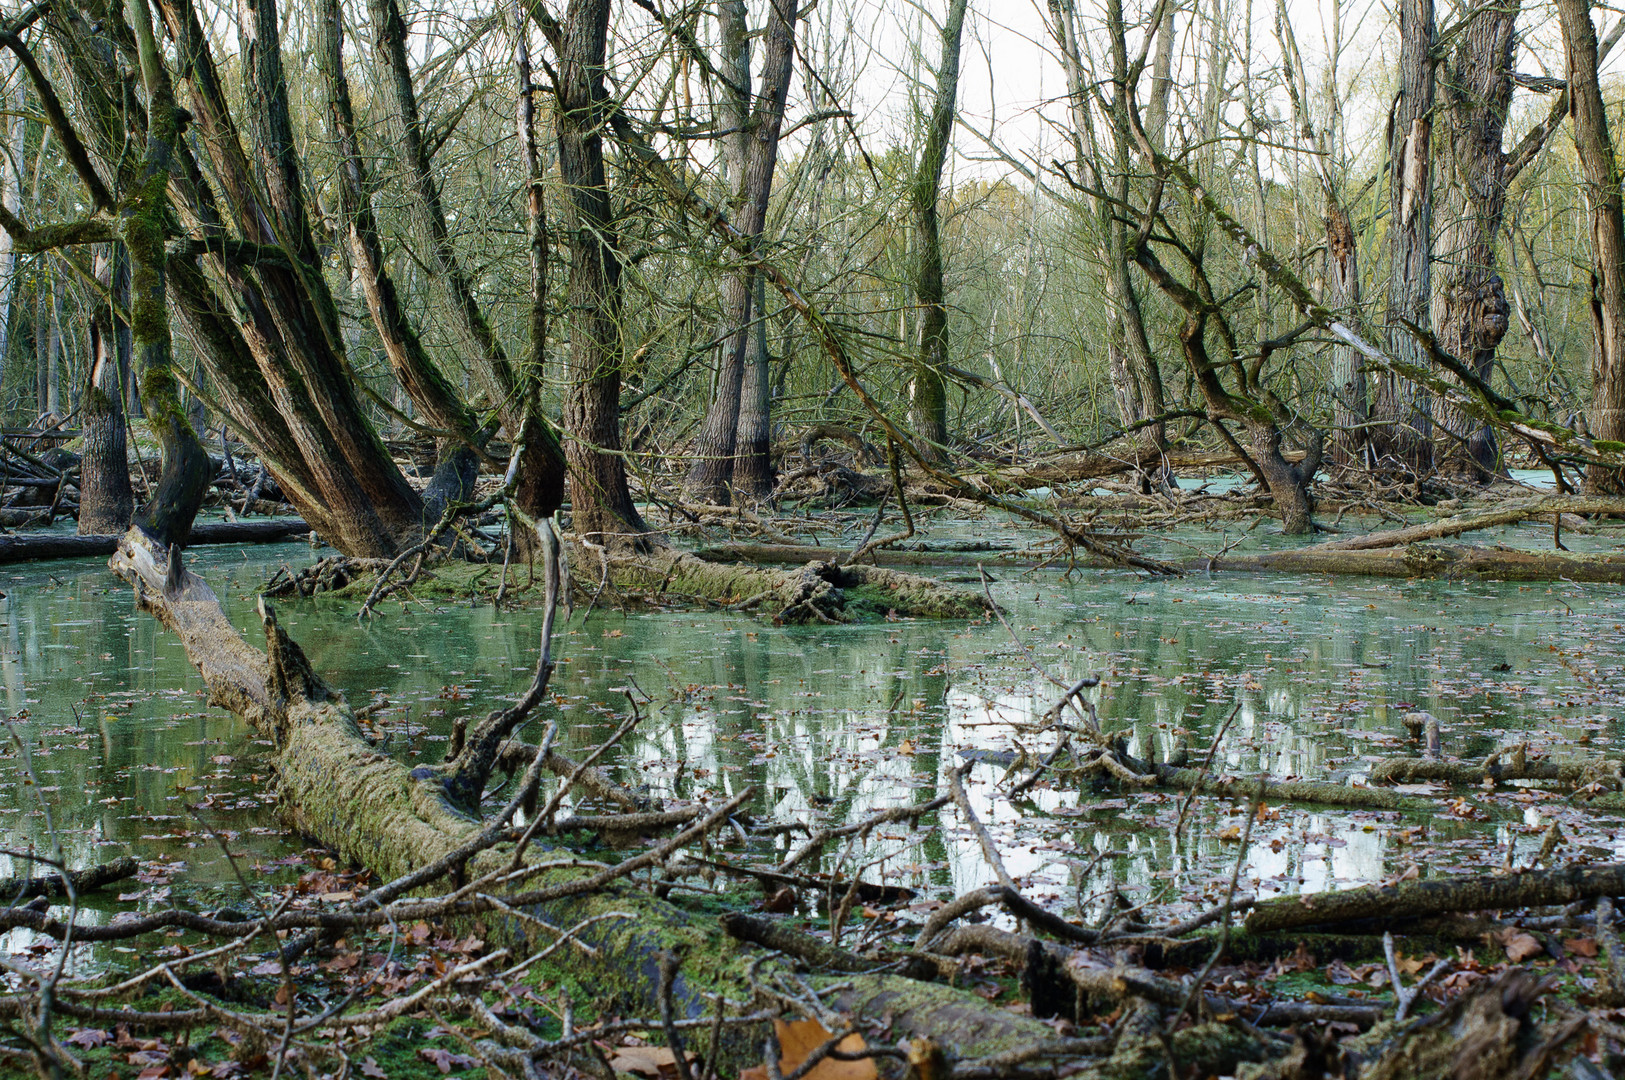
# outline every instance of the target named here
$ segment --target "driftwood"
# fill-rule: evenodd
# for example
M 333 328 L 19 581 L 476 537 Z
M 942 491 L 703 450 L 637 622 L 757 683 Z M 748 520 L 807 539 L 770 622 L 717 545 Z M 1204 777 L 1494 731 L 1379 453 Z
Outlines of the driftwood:
M 1417 880 L 1395 884 L 1379 884 L 1335 892 L 1287 897 L 1256 903 L 1243 924 L 1250 935 L 1303 927 L 1367 921 L 1385 924 L 1449 913 L 1556 905 L 1607 897 L 1625 896 L 1625 864 L 1601 864 L 1593 866 L 1572 866 L 1551 870 L 1532 870 L 1504 875 Z
M 1155 776 L 1162 786 L 1233 799 L 1250 799 L 1256 796 L 1272 802 L 1287 801 L 1350 807 L 1363 807 L 1394 810 L 1429 811 L 1437 809 L 1434 802 L 1387 789 L 1311 781 L 1278 781 L 1217 777 L 1199 770 L 1156 764 Z
M 1356 551 L 1398 547 L 1426 540 L 1443 538 L 1531 519 L 1548 517 L 1554 514 L 1593 514 L 1614 515 L 1625 514 L 1625 498 L 1551 495 L 1510 501 L 1482 513 L 1457 515 L 1434 522 L 1319 544 L 1299 551 Z
M 1475 785 L 1488 781 L 1500 782 L 1520 780 L 1572 784 L 1590 783 L 1602 779 L 1620 780 L 1623 762 L 1599 758 L 1556 760 L 1548 758 L 1528 759 L 1525 752 L 1515 751 L 1509 754 L 1494 754 L 1481 762 L 1469 762 L 1403 758 L 1382 759 L 1371 768 L 1370 777 L 1374 782 L 1397 783 L 1430 782 L 1461 785 Z
M 80 870 L 68 871 L 66 883 L 60 873 L 24 878 L 12 878 L 0 880 L 0 903 L 14 903 L 23 898 L 40 897 L 58 898 L 69 895 L 68 884 L 72 886 L 73 895 L 78 895 L 133 876 L 138 872 L 139 864 L 133 856 L 125 856 L 111 862 Z
M 1189 571 L 1267 571 L 1292 573 L 1395 577 L 1470 577 L 1514 581 L 1568 580 L 1625 584 L 1625 554 L 1519 550 L 1507 548 L 1414 543 L 1405 547 L 1376 550 L 1349 550 L 1320 547 L 1242 554 L 1187 560 L 1184 568 Z
M 0 563 L 13 563 L 23 561 L 112 555 L 117 549 L 123 537 L 102 535 L 40 534 L 0 535 Z M 261 543 L 274 542 L 308 534 L 311 527 L 301 519 L 280 519 L 267 521 L 211 523 L 194 525 L 187 543 L 188 547 L 234 543 Z

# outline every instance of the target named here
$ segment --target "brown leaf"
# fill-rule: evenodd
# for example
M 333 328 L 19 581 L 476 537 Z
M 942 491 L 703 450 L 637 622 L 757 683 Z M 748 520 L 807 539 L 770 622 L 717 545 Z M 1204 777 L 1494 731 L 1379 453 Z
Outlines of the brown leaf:
M 610 1068 L 617 1073 L 623 1072 L 658 1080 L 677 1076 L 676 1056 L 668 1046 L 628 1046 L 619 1048 L 609 1059 Z M 691 1061 L 695 1060 L 696 1054 L 685 1051 L 685 1056 Z
M 363 1060 L 360 1069 L 361 1073 L 372 1080 L 388 1080 L 386 1072 L 379 1067 L 373 1057 L 369 1056 Z
M 442 1074 L 449 1074 L 454 1068 L 461 1069 L 480 1064 L 478 1060 L 469 1056 L 435 1047 L 427 1047 L 418 1049 L 419 1057 L 435 1065 Z
M 1544 948 L 1540 941 L 1530 934 L 1520 932 L 1509 936 L 1507 940 L 1503 943 L 1508 960 L 1513 963 L 1518 963 L 1544 952 Z
M 1588 958 L 1597 957 L 1599 950 L 1598 944 L 1594 938 L 1576 938 L 1564 940 L 1564 947 L 1570 954 Z
M 111 1034 L 105 1030 L 97 1029 L 80 1029 L 72 1032 L 65 1040 L 71 1044 L 90 1049 L 104 1045 L 112 1040 Z
M 810 1054 L 833 1035 L 815 1020 L 789 1021 L 775 1020 L 775 1029 L 781 1052 L 780 1073 L 785 1076 L 801 1065 Z M 878 1080 L 878 1073 L 872 1060 L 844 1061 L 825 1058 L 806 1074 L 805 1080 Z M 866 1044 L 861 1035 L 855 1033 L 843 1038 L 837 1047 L 844 1052 L 853 1053 L 865 1050 Z M 758 1066 L 740 1073 L 740 1080 L 767 1080 L 766 1066 Z

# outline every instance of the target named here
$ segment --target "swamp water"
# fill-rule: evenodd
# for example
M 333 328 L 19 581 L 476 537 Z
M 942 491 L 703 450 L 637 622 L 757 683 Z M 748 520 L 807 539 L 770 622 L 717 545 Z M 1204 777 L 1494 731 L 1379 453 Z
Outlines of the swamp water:
M 1090 694 L 1105 728 L 1125 734 L 1136 756 L 1186 745 L 1199 763 L 1222 729 L 1212 768 L 1236 777 L 1347 779 L 1384 755 L 1416 753 L 1399 716 L 1425 708 L 1443 721 L 1445 755 L 1471 760 L 1520 741 L 1550 753 L 1620 753 L 1625 704 L 1625 592 L 1613 586 L 1195 574 L 1156 582 L 1125 572 L 998 569 L 992 589 L 1022 643 L 997 622 L 884 621 L 857 625 L 784 627 L 726 612 L 597 609 L 564 625 L 555 650 L 561 661 L 539 720 L 559 719 L 563 749 L 596 746 L 637 698 L 646 720 L 613 756 L 619 778 L 666 798 L 718 798 L 756 784 L 755 814 L 777 820 L 837 825 L 944 792 L 941 771 L 965 750 L 1045 752 L 1053 743 L 1028 733 L 1061 693 L 1036 667 L 1067 683 L 1093 673 L 1103 680 Z M 297 876 L 305 844 L 278 829 L 264 746 L 228 713 L 209 706 L 177 640 L 133 607 L 130 592 L 96 559 L 28 565 L 0 571 L 0 663 L 7 723 L 0 759 L 0 845 L 10 852 L 61 850 L 74 867 L 135 853 L 144 874 L 95 898 L 88 921 L 179 903 L 204 907 L 241 901 L 245 887 Z M 1129 902 L 1190 907 L 1221 897 L 1238 852 L 1247 807 L 1201 798 L 1178 829 L 1184 795 L 1041 786 L 1012 803 L 997 786 L 1006 769 L 987 762 L 969 775 L 970 798 L 1025 892 L 1067 915 L 1098 916 L 1117 889 Z M 355 600 L 281 602 L 282 621 L 321 674 L 359 705 L 388 701 L 369 721 L 401 760 L 437 761 L 455 716 L 480 717 L 522 690 L 533 667 L 541 612 L 465 600 L 390 600 L 379 617 L 358 625 Z M 1447 800 L 1427 816 L 1272 805 L 1256 816 L 1240 879 L 1243 891 L 1326 890 L 1404 875 L 1478 870 L 1532 857 L 1552 820 L 1568 835 L 1560 859 L 1625 857 L 1625 819 L 1578 810 L 1546 794 L 1506 788 Z M 939 898 L 993 881 L 975 839 L 948 810 L 947 829 L 888 827 L 856 852 L 832 852 L 844 869 Z M 188 558 L 254 641 L 253 592 L 276 567 L 311 561 L 308 544 L 201 549 Z M 1502 534 L 1534 547 L 1550 532 L 1514 530 Z M 24 860 L 6 857 L 0 874 L 27 872 Z M 13 951 L 33 944 L 26 930 L 4 942 Z

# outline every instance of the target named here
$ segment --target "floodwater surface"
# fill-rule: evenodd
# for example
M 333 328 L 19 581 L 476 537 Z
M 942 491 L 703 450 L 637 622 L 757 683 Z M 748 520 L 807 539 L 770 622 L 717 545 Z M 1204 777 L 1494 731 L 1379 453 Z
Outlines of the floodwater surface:
M 1525 788 L 1452 796 L 1423 818 L 1381 812 L 1198 802 L 1184 819 L 1181 793 L 1097 790 L 1093 780 L 1045 782 L 1012 801 L 999 755 L 1044 753 L 1055 736 L 1035 731 L 1067 683 L 1099 675 L 1089 696 L 1106 730 L 1124 735 L 1133 754 L 1163 759 L 1178 746 L 1225 776 L 1356 781 L 1380 757 L 1419 754 L 1399 718 L 1421 708 L 1442 721 L 1445 755 L 1470 761 L 1523 741 L 1546 753 L 1618 755 L 1625 708 L 1625 592 L 1614 586 L 1198 574 L 1160 581 L 1121 571 L 1028 572 L 1001 566 L 991 587 L 1010 624 L 892 620 L 854 625 L 785 627 L 727 611 L 658 610 L 606 600 L 562 623 L 550 699 L 531 726 L 557 719 L 564 748 L 594 747 L 637 705 L 645 720 L 612 759 L 619 778 L 665 799 L 720 799 L 754 785 L 754 816 L 822 825 L 861 820 L 878 808 L 924 801 L 946 790 L 941 774 L 967 751 L 993 752 L 968 776 L 972 804 L 999 842 L 1005 865 L 1029 894 L 1070 916 L 1099 914 L 1120 893 L 1131 902 L 1189 906 L 1223 895 L 1251 815 L 1240 887 L 1265 893 L 1338 888 L 1415 872 L 1429 875 L 1530 859 L 1553 820 L 1567 833 L 1566 859 L 1625 856 L 1622 821 Z M 210 707 L 182 650 L 97 559 L 17 566 L 0 571 L 0 662 L 7 723 L 0 755 L 1 874 L 26 872 L 25 853 L 57 851 L 78 867 L 133 853 L 144 862 L 141 878 L 97 901 L 90 919 L 177 903 L 214 907 L 298 863 L 306 843 L 279 828 L 267 745 L 222 709 Z M 380 704 L 367 720 L 401 761 L 438 761 L 454 717 L 481 717 L 523 689 L 534 665 L 542 613 L 534 608 L 496 611 L 488 601 L 395 597 L 363 624 L 351 599 L 280 603 L 281 619 L 320 673 L 358 705 Z M 994 880 L 976 839 L 951 812 L 829 854 L 825 864 L 941 897 Z M 302 544 L 198 550 L 188 563 L 220 593 L 235 622 L 255 641 L 254 592 L 276 567 L 310 562 L 314 550 Z M 1531 547 L 1550 531 L 1504 532 Z M 15 950 L 32 940 L 19 930 L 6 943 Z

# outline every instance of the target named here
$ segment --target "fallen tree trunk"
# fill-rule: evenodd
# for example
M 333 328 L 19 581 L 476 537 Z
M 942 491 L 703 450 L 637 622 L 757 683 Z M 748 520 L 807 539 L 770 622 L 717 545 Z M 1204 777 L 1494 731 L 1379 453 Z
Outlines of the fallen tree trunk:
M 1187 560 L 1184 568 L 1189 571 L 1275 572 L 1390 577 L 1467 577 L 1512 581 L 1541 581 L 1564 580 L 1625 584 L 1625 554 L 1519 550 L 1507 548 L 1415 543 L 1405 547 L 1376 550 L 1332 550 L 1322 546 Z
M 1118 454 L 1108 449 L 1064 452 L 1029 462 L 995 469 L 979 478 L 1007 490 L 1056 485 L 1105 478 L 1135 471 L 1157 472 L 1166 467 L 1176 472 L 1243 465 L 1243 459 L 1231 451 L 1162 451 L 1136 442 Z M 1303 451 L 1284 451 L 1282 456 L 1289 463 L 1300 461 L 1304 456 Z
M 1582 784 L 1605 780 L 1619 781 L 1622 774 L 1622 762 L 1600 758 L 1555 761 L 1550 759 L 1529 760 L 1516 753 L 1507 761 L 1497 754 L 1481 762 L 1448 761 L 1431 759 L 1389 758 L 1377 762 L 1369 773 L 1374 782 L 1397 783 L 1433 782 L 1462 785 L 1475 785 L 1488 781 L 1528 781 Z
M 795 570 L 766 569 L 741 563 L 724 564 L 671 548 L 662 548 L 648 554 L 624 555 L 605 552 L 599 557 L 611 580 L 617 585 L 708 599 L 746 610 L 759 607 L 783 622 L 847 622 L 864 613 L 947 618 L 976 618 L 991 610 L 983 593 L 918 575 L 873 566 L 839 565 L 832 559 L 811 559 Z M 578 556 L 577 571 L 590 577 L 592 568 Z
M 1533 870 L 1505 875 L 1409 881 L 1398 884 L 1373 885 L 1327 893 L 1285 897 L 1257 903 L 1247 915 L 1244 926 L 1247 934 L 1261 934 L 1279 930 L 1371 920 L 1387 923 L 1449 913 L 1556 905 L 1603 897 L 1625 896 L 1625 864 L 1603 864 L 1591 866 L 1572 866 L 1551 870 Z
M 1513 501 L 1482 513 L 1458 515 L 1435 522 L 1319 544 L 1298 551 L 1355 551 L 1397 547 L 1421 541 L 1456 536 L 1464 533 L 1556 514 L 1599 514 L 1610 515 L 1625 514 L 1625 498 L 1552 495 Z
M 67 881 L 58 873 L 26 878 L 11 878 L 0 880 L 0 903 L 12 903 L 20 899 L 32 897 L 48 897 L 55 898 L 68 896 L 70 884 L 74 895 L 95 890 L 108 884 L 130 878 L 138 872 L 139 864 L 133 856 L 124 856 L 112 862 L 67 872 Z
M 465 847 L 484 827 L 448 797 L 448 780 L 435 768 L 408 768 L 375 750 L 361 733 L 349 704 L 313 672 L 299 647 L 282 631 L 269 607 L 262 609 L 268 652 L 249 647 L 227 618 L 211 588 L 189 571 L 167 574 L 168 555 L 137 530 L 130 530 L 110 563 L 115 573 L 135 587 L 138 606 L 154 615 L 177 636 L 210 691 L 210 700 L 238 714 L 271 741 L 287 820 L 292 827 L 387 879 L 433 864 Z M 709 919 L 697 919 L 675 905 L 620 883 L 595 884 L 602 867 L 561 849 L 524 855 L 526 893 L 516 899 L 528 914 L 562 928 L 597 919 L 574 936 L 594 952 L 567 960 L 572 981 L 594 989 L 593 1009 L 655 1016 L 661 1003 L 656 954 L 666 951 L 687 957 L 670 990 L 676 1013 L 694 1018 L 715 1011 L 714 995 L 748 1003 L 776 966 L 759 951 L 735 942 Z M 966 992 L 878 972 L 824 979 L 827 1003 L 888 1014 L 897 1032 L 930 1037 L 958 1056 L 982 1057 L 1016 1046 L 1040 1046 L 1055 1040 L 1054 1032 L 1040 1021 L 1011 1013 Z M 520 949 L 553 943 L 529 917 L 488 919 L 486 940 Z M 514 856 L 512 845 L 497 845 L 471 858 L 462 872 L 468 878 L 507 868 Z M 741 1037 L 728 1059 L 733 1065 L 759 1060 L 760 1041 Z
M 0 535 L 0 563 L 112 555 L 118 548 L 123 537 L 104 535 L 40 534 Z M 309 534 L 310 526 L 301 519 L 281 519 L 272 521 L 230 522 L 193 525 L 186 547 L 234 543 L 269 543 Z
M 1349 807 L 1360 807 L 1402 811 L 1429 812 L 1437 810 L 1437 803 L 1388 789 L 1312 781 L 1274 781 L 1216 776 L 1194 769 L 1156 763 L 1154 774 L 1160 786 L 1233 799 L 1250 799 L 1258 796 L 1269 802 L 1300 802 Z
M 940 548 L 917 550 L 873 549 L 863 559 L 878 566 L 973 567 L 986 564 L 1026 567 L 1066 558 L 1052 553 L 1038 553 L 1016 548 L 960 551 Z M 708 546 L 692 552 L 698 558 L 715 563 L 802 564 L 809 562 L 831 562 L 846 557 L 850 552 L 815 545 L 749 543 L 731 542 Z M 1079 565 L 1109 567 L 1116 564 L 1094 556 L 1080 555 L 1074 560 Z

